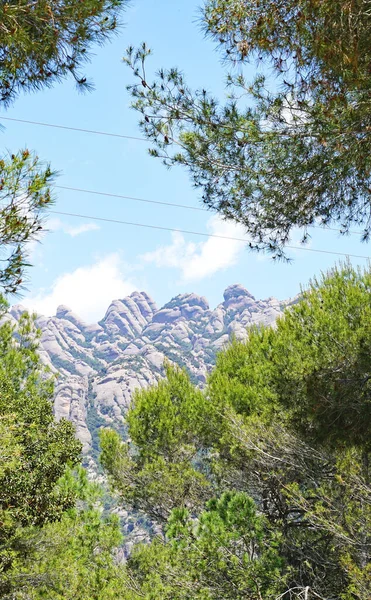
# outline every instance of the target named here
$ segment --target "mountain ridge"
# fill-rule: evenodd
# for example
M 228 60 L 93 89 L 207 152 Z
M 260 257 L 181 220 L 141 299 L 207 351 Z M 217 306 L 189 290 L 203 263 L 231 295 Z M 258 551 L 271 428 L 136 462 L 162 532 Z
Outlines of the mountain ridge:
M 194 293 L 186 293 L 177 295 L 160 308 L 146 292 L 136 291 L 124 298 L 113 300 L 99 323 L 87 324 L 67 306 L 61 304 L 53 317 L 37 316 L 36 322 L 41 331 L 40 354 L 43 361 L 55 373 L 59 374 L 55 390 L 54 412 L 57 419 L 64 417 L 72 421 L 76 427 L 77 435 L 82 442 L 86 461 L 93 460 L 97 452 L 97 438 L 96 431 L 100 426 L 108 425 L 121 429 L 125 426 L 124 417 L 135 390 L 144 388 L 154 383 L 164 375 L 164 361 L 168 360 L 186 368 L 194 382 L 201 386 L 205 385 L 207 374 L 215 363 L 216 355 L 233 337 L 246 340 L 248 327 L 252 325 L 272 325 L 282 313 L 285 307 L 295 302 L 296 298 L 284 301 L 280 301 L 272 297 L 264 300 L 258 300 L 241 284 L 234 284 L 224 290 L 223 301 L 211 310 L 207 299 Z M 9 312 L 10 318 L 16 321 L 25 309 L 19 305 L 14 305 Z

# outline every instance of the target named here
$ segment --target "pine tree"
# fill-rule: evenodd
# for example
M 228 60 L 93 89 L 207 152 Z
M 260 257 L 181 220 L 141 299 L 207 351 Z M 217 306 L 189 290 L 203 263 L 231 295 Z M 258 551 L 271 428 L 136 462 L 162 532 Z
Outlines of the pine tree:
M 312 0 L 207 0 L 202 13 L 205 34 L 218 43 L 226 65 L 233 66 L 227 77 L 228 99 L 223 102 L 203 90 L 192 90 L 178 68 L 160 69 L 153 83 L 148 77 L 147 57 L 150 53 L 145 44 L 137 50 L 129 48 L 126 60 L 138 81 L 130 87 L 134 106 L 141 116 L 140 127 L 152 144 L 151 155 L 162 158 L 167 166 L 182 165 L 187 168 L 194 184 L 201 190 L 203 202 L 226 218 L 244 225 L 249 236 L 251 248 L 268 250 L 277 258 L 285 258 L 284 249 L 295 226 L 303 229 L 303 242 L 307 240 L 309 226 L 335 224 L 345 233 L 353 226 L 363 227 L 363 239 L 368 239 L 371 227 L 371 149 L 370 92 L 371 88 L 369 36 L 371 17 L 367 1 L 327 0 L 319 2 Z M 252 82 L 244 74 L 244 64 L 257 65 L 260 71 Z
M 57 484 L 68 468 L 77 465 L 80 459 L 81 444 L 75 437 L 74 427 L 64 419 L 58 423 L 54 420 L 52 407 L 53 381 L 51 375 L 43 365 L 37 351 L 37 332 L 30 317 L 24 313 L 17 328 L 8 320 L 0 326 L 0 430 L 3 434 L 0 439 L 0 598 L 17 588 L 17 580 L 12 573 L 14 564 L 28 556 L 33 547 L 26 532 L 28 528 L 39 528 L 47 523 L 59 520 L 64 512 L 75 505 L 76 495 L 72 489 L 68 492 Z
M 28 265 L 27 248 L 30 241 L 37 240 L 43 227 L 43 219 L 53 202 L 51 190 L 54 175 L 49 166 L 43 166 L 36 155 L 25 150 L 10 156 L 4 156 L 0 161 L 0 249 L 2 265 L 0 269 L 0 285 L 6 294 L 13 294 L 25 287 L 25 269 Z
M 127 0 L 39 0 L 13 0 L 9 2 L 1 2 L 0 11 L 0 107 L 6 107 L 18 97 L 20 93 L 33 91 L 48 87 L 67 77 L 72 77 L 80 90 L 90 90 L 92 85 L 81 70 L 89 58 L 89 50 L 93 44 L 102 44 L 113 35 L 119 24 L 120 11 L 126 6 Z M 52 204 L 51 186 L 54 174 L 48 165 L 43 165 L 35 154 L 25 149 L 9 156 L 5 153 L 0 159 L 0 285 L 5 293 L 13 294 L 22 289 L 25 283 L 25 268 L 29 266 L 27 252 L 30 241 L 38 239 L 43 228 L 43 218 Z
M 33 2 L 26 0 L 3 1 L 0 10 L 0 104 L 6 105 L 13 101 L 21 92 L 43 89 L 66 77 L 72 76 L 80 89 L 88 89 L 91 85 L 80 68 L 89 60 L 89 50 L 93 44 L 103 44 L 119 26 L 120 10 L 127 4 L 127 0 L 48 0 L 37 0 Z
M 125 571 L 117 558 L 118 547 L 122 541 L 118 515 L 103 515 L 102 498 L 102 489 L 96 484 L 89 482 L 86 471 L 80 467 L 75 474 L 68 470 L 57 486 L 67 494 L 73 494 L 77 500 L 76 505 L 63 513 L 60 520 L 45 524 L 42 528 L 23 529 L 21 533 L 24 539 L 28 539 L 29 551 L 26 557 L 15 565 L 11 574 L 16 581 L 23 582 L 15 596 L 20 599 L 39 600 L 47 598 L 51 600 L 113 600 L 117 598 L 126 598 L 127 580 Z
M 203 392 L 193 388 L 185 372 L 168 368 L 168 378 L 151 389 L 138 392 L 128 415 L 130 443 L 123 441 L 116 432 L 102 430 L 102 462 L 108 473 L 113 487 L 129 505 L 145 512 L 162 527 L 163 537 L 135 553 L 129 566 L 140 587 L 137 597 L 192 598 L 208 599 L 253 597 L 275 600 L 341 598 L 345 600 L 368 600 L 371 592 L 371 492 L 369 466 L 370 446 L 370 326 L 371 286 L 370 270 L 359 271 L 346 264 L 311 282 L 297 303 L 285 312 L 274 328 L 252 328 L 245 343 L 236 341 L 218 355 L 216 366 Z M 250 515 L 236 529 L 229 511 L 229 501 L 239 507 L 235 514 L 243 514 L 242 506 L 249 507 Z M 256 547 L 256 562 L 250 565 L 248 548 Z M 250 535 L 257 535 L 255 547 Z M 248 586 L 255 581 L 255 592 Z M 224 522 L 223 528 L 215 509 Z M 264 517 L 255 521 L 254 514 Z

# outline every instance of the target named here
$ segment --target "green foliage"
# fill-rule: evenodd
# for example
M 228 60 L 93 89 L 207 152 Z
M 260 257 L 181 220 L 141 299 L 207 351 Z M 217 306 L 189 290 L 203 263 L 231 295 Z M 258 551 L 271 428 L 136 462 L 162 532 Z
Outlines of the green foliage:
M 148 77 L 147 57 L 150 53 L 145 44 L 137 50 L 129 48 L 125 60 L 133 71 L 137 83 L 130 86 L 134 107 L 141 115 L 140 128 L 153 145 L 150 154 L 162 159 L 168 167 L 176 164 L 186 166 L 194 184 L 201 189 L 203 202 L 227 218 L 243 224 L 249 236 L 251 249 L 270 251 L 277 258 L 285 257 L 284 248 L 294 227 L 304 228 L 303 243 L 308 239 L 307 228 L 312 225 L 336 223 L 345 233 L 355 224 L 364 226 L 364 237 L 368 238 L 370 230 L 371 151 L 370 92 L 371 87 L 369 33 L 371 16 L 366 1 L 352 2 L 345 0 L 250 0 L 207 0 L 202 15 L 205 32 L 220 44 L 227 66 L 231 63 L 231 71 L 227 76 L 228 98 L 221 102 L 206 91 L 190 89 L 182 72 L 176 68 L 160 69 L 153 83 Z M 244 63 L 254 64 L 256 60 L 272 77 L 259 74 L 253 82 L 247 82 L 243 72 Z M 243 64 L 236 74 L 235 63 Z
M 39 527 L 46 523 L 59 519 L 64 511 L 75 504 L 76 497 L 56 485 L 65 472 L 68 465 L 76 465 L 80 459 L 81 444 L 76 440 L 72 424 L 62 419 L 58 424 L 54 421 L 51 402 L 53 389 L 53 379 L 43 366 L 37 353 L 37 334 L 31 317 L 25 313 L 21 318 L 16 330 L 8 321 L 0 327 L 0 427 L 4 432 L 0 439 L 0 594 L 9 590 L 8 571 L 18 554 L 27 553 L 19 532 L 26 527 Z
M 285 531 L 285 555 L 292 567 L 297 567 L 297 556 L 301 556 L 301 582 L 312 581 L 319 585 L 322 570 L 331 586 L 322 590 L 322 594 L 343 593 L 347 599 L 350 573 L 357 582 L 358 598 L 368 597 L 370 582 L 366 585 L 370 555 L 368 543 L 371 526 L 369 507 L 370 491 L 368 465 L 370 430 L 369 372 L 370 368 L 370 270 L 358 271 L 346 264 L 312 282 L 296 305 L 287 310 L 274 329 L 251 330 L 247 343 L 234 342 L 227 351 L 219 355 L 216 368 L 210 378 L 208 392 L 217 412 L 223 419 L 213 446 L 219 453 L 214 469 L 220 479 L 229 480 L 229 486 L 245 486 L 259 495 L 266 515 Z
M 53 417 L 52 400 L 54 379 L 41 362 L 38 353 L 38 332 L 31 317 L 24 312 L 15 328 L 7 318 L 0 328 L 0 582 L 0 598 L 17 600 L 66 599 L 80 600 L 126 598 L 126 573 L 115 558 L 122 540 L 118 516 L 103 517 L 101 503 L 102 491 L 95 485 L 88 483 L 86 471 L 80 469 L 73 471 L 81 460 L 81 444 L 76 438 L 72 424 L 62 419 L 58 424 Z
M 102 517 L 100 504 L 101 490 L 95 485 L 88 482 L 86 472 L 80 468 L 77 473 L 67 472 L 57 485 L 69 493 L 73 490 L 74 497 L 79 498 L 79 507 L 72 508 L 65 512 L 59 521 L 45 525 L 42 529 L 32 528 L 22 531 L 23 540 L 27 539 L 32 549 L 27 557 L 13 565 L 10 578 L 19 582 L 19 589 L 12 598 L 39 600 L 44 598 L 56 600 L 68 599 L 85 600 L 95 599 L 100 600 L 121 597 L 125 589 L 125 573 L 115 559 L 116 550 L 122 539 L 117 516 Z
M 5 509 L 10 509 L 17 522 L 24 524 L 37 524 L 54 518 L 55 505 L 59 506 L 61 499 L 55 493 L 54 486 L 65 470 L 67 463 L 76 464 L 79 459 L 81 446 L 74 436 L 73 426 L 65 420 L 56 423 L 53 416 L 51 400 L 53 391 L 53 380 L 37 354 L 37 338 L 32 319 L 25 312 L 20 319 L 17 330 L 8 322 L 0 327 L 0 415 L 6 417 L 10 416 L 16 421 L 17 437 L 21 449 L 19 459 L 23 465 L 17 470 L 7 470 L 3 475 L 0 486 L 3 491 L 0 505 Z
M 299 77 L 296 85 L 303 91 L 308 87 L 312 89 L 317 86 L 328 86 L 327 93 L 340 93 L 341 85 L 347 85 L 353 89 L 370 83 L 369 69 L 370 51 L 367 34 L 370 24 L 370 15 L 366 8 L 367 4 L 363 1 L 350 4 L 344 0 L 324 0 L 320 2 L 313 0 L 285 0 L 278 4 L 272 0 L 253 0 L 247 4 L 240 0 L 209 0 L 205 5 L 203 12 L 204 21 L 207 32 L 221 43 L 227 59 L 234 61 L 247 61 L 250 55 L 258 54 L 259 60 L 266 60 L 278 74 L 288 72 L 290 67 L 287 61 L 291 60 Z
M 137 549 L 129 560 L 128 570 L 140 585 L 140 591 L 147 600 L 158 598 L 180 600 L 193 598 L 202 600 L 223 599 L 246 599 L 256 600 L 273 597 L 278 590 L 276 583 L 282 580 L 283 562 L 278 553 L 279 540 L 269 533 L 264 517 L 258 516 L 253 500 L 242 493 L 226 493 L 218 500 L 210 501 L 195 523 L 186 509 L 175 509 L 170 517 L 167 529 L 167 545 L 157 539 L 150 547 L 141 546 Z
M 346 264 L 311 282 L 298 303 L 287 310 L 274 328 L 251 329 L 246 343 L 234 341 L 219 357 L 204 394 L 192 387 L 186 375 L 181 370 L 167 369 L 167 379 L 150 389 L 137 394 L 128 415 L 130 442 L 125 444 L 116 433 L 106 430 L 102 434 L 102 461 L 116 490 L 125 501 L 162 523 L 167 522 L 164 538 L 155 539 L 148 547 L 137 549 L 128 566 L 139 586 L 136 598 L 224 598 L 309 598 L 337 598 L 347 600 L 365 600 L 370 596 L 371 532 L 369 455 L 370 425 L 370 402 L 369 398 L 371 277 L 370 270 L 358 271 Z M 253 547 L 256 553 L 250 563 L 246 557 Z
M 337 557 L 341 566 L 347 577 L 347 581 L 339 589 L 339 598 L 346 600 L 356 599 L 365 600 L 370 597 L 371 589 L 371 569 L 370 551 L 371 529 L 371 488 L 369 483 L 368 468 L 364 461 L 365 457 L 353 449 L 339 453 L 334 478 L 325 478 L 317 488 L 311 490 L 311 494 L 304 494 L 297 484 L 289 485 L 286 491 L 287 497 L 303 510 L 307 524 L 315 531 L 327 537 L 331 534 L 331 555 Z
M 110 475 L 115 485 L 134 508 L 143 510 L 157 519 L 165 520 L 173 508 L 179 506 L 199 506 L 209 495 L 209 488 L 204 471 L 208 468 L 196 444 L 197 432 L 204 424 L 199 418 L 203 412 L 205 400 L 202 394 L 192 386 L 186 373 L 177 368 L 167 367 L 167 379 L 159 382 L 155 387 L 136 392 L 133 409 L 129 411 L 127 419 L 130 438 L 125 444 L 115 432 L 108 430 L 101 430 L 102 464 Z M 140 454 L 134 448 L 141 448 Z
M 224 406 L 232 406 L 236 412 L 247 415 L 261 415 L 278 411 L 277 395 L 273 386 L 277 374 L 272 358 L 273 351 L 272 346 L 272 340 L 276 334 L 269 328 L 250 328 L 249 333 L 249 343 L 234 341 L 224 352 L 218 353 L 216 361 L 216 367 L 209 377 L 208 388 L 214 409 L 222 411 Z
M 116 28 L 120 9 L 126 4 L 125 0 L 69 0 L 52 0 L 54 1 L 41 0 L 31 3 L 26 0 L 12 0 L 2 3 L 0 11 L 1 26 L 0 37 L 1 65 L 0 72 L 0 102 L 7 104 L 16 98 L 23 91 L 36 90 L 47 87 L 68 76 L 72 76 L 80 88 L 86 88 L 90 85 L 79 69 L 89 60 L 89 49 L 94 43 L 103 44 Z
M 280 406 L 287 411 L 286 417 L 294 428 L 299 428 L 302 435 L 317 442 L 336 445 L 340 443 L 368 447 L 370 436 L 371 411 L 369 374 L 371 349 L 371 274 L 369 270 L 357 271 L 346 264 L 317 279 L 313 280 L 302 294 L 301 301 L 285 312 L 284 318 L 278 319 L 275 329 L 262 328 L 250 330 L 247 344 L 234 342 L 227 351 L 219 355 L 216 368 L 210 379 L 209 386 L 213 399 L 226 403 L 242 414 L 272 414 L 276 417 Z
M 1 260 L 3 264 L 0 270 L 0 285 L 6 293 L 14 293 L 24 284 L 24 270 L 27 265 L 26 243 L 37 238 L 42 228 L 43 216 L 52 203 L 50 188 L 54 175 L 49 166 L 44 167 L 35 155 L 31 154 L 27 149 L 14 155 L 8 156 L 4 155 L 0 162 L 0 250 Z
M 17 427 L 14 415 L 2 415 L 0 418 L 0 437 L 1 441 L 0 460 L 0 478 L 9 470 L 16 470 L 19 466 L 19 462 L 20 448 L 17 431 Z
M 180 444 L 191 445 L 197 432 L 199 411 L 204 401 L 202 394 L 196 390 L 189 381 L 188 374 L 176 367 L 166 366 L 167 379 L 159 381 L 157 385 L 147 390 L 136 392 L 133 399 L 133 408 L 129 412 L 127 418 L 132 441 L 143 449 L 150 456 L 160 452 L 171 458 L 181 453 Z
M 348 264 L 319 279 L 314 280 L 303 294 L 303 299 L 277 323 L 275 361 L 280 374 L 276 387 L 281 403 L 288 407 L 293 424 L 299 426 L 302 432 L 324 443 L 355 445 L 368 450 L 371 432 L 370 372 L 371 338 L 371 270 L 356 271 Z
M 7 319 L 0 329 L 0 581 L 0 597 L 16 600 L 67 599 L 72 600 L 103 600 L 126 596 L 126 573 L 115 558 L 122 540 L 118 516 L 103 517 L 101 503 L 102 490 L 87 481 L 87 473 L 82 469 L 73 470 L 80 462 L 81 444 L 75 437 L 72 424 L 64 420 L 57 423 L 54 419 L 52 410 L 53 380 L 50 373 L 42 364 L 38 355 L 38 333 L 30 316 L 24 313 L 15 329 Z
M 0 8 L 0 106 L 7 106 L 22 92 L 37 90 L 48 87 L 60 80 L 70 76 L 74 78 L 79 89 L 88 89 L 92 87 L 80 70 L 89 58 L 89 49 L 94 43 L 102 44 L 116 30 L 118 15 L 127 0 L 39 0 L 32 2 L 25 0 L 2 1 Z M 43 227 L 43 217 L 52 204 L 51 187 L 54 175 L 49 166 L 44 166 L 35 155 L 26 149 L 10 156 L 4 154 L 0 159 L 0 258 L 2 265 L 0 272 L 0 287 L 7 293 L 13 294 L 25 287 L 25 268 L 29 266 L 27 256 L 27 243 L 38 238 Z

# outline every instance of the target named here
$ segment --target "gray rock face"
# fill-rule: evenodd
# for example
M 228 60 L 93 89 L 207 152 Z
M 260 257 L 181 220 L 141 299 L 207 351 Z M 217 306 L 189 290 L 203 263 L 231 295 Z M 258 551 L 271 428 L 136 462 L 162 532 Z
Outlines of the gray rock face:
M 44 363 L 60 375 L 55 393 L 54 410 L 57 419 L 64 417 L 75 423 L 77 434 L 89 459 L 96 449 L 96 429 L 103 425 L 111 425 L 124 431 L 124 417 L 136 390 L 149 386 L 164 375 L 164 361 L 169 360 L 187 368 L 194 383 L 202 386 L 214 364 L 217 352 L 227 345 L 232 335 L 240 339 L 246 339 L 248 327 L 257 324 L 272 325 L 283 310 L 292 301 L 280 302 L 273 298 L 258 301 L 242 285 L 232 285 L 225 290 L 223 302 L 212 311 L 206 299 L 195 294 L 181 294 L 159 309 L 145 292 L 134 292 L 128 298 L 113 300 L 100 324 L 87 325 L 66 306 L 58 307 L 56 316 L 50 318 L 38 317 L 37 323 L 42 332 L 40 354 Z M 24 308 L 15 306 L 10 310 L 9 318 L 18 320 Z
M 152 320 L 153 316 L 157 310 L 155 303 L 150 299 L 148 295 L 144 293 L 134 292 L 131 296 L 122 300 L 116 300 L 112 302 L 101 324 L 103 328 L 108 333 L 112 335 L 118 335 L 128 340 L 135 339 L 141 332 L 144 326 Z

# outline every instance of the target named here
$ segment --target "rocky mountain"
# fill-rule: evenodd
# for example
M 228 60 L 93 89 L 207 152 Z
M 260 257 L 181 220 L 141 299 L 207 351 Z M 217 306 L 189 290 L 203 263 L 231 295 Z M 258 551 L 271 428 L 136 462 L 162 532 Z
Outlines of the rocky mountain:
M 113 301 L 101 322 L 93 325 L 86 324 L 66 306 L 59 306 L 54 317 L 38 317 L 37 324 L 41 331 L 41 358 L 55 372 L 60 374 L 56 387 L 54 410 L 58 419 L 64 417 L 74 422 L 88 462 L 95 460 L 98 447 L 97 431 L 101 425 L 111 425 L 125 432 L 124 416 L 135 390 L 150 385 L 163 375 L 165 358 L 187 368 L 195 384 L 203 385 L 215 361 L 216 354 L 228 343 L 232 335 L 244 340 L 248 327 L 254 324 L 272 324 L 291 301 L 281 302 L 273 298 L 257 301 L 242 285 L 232 285 L 225 290 L 223 302 L 212 311 L 206 299 L 195 294 L 180 294 L 160 309 L 145 292 L 134 292 L 129 297 Z M 17 319 L 24 308 L 15 305 L 10 311 L 11 318 Z

